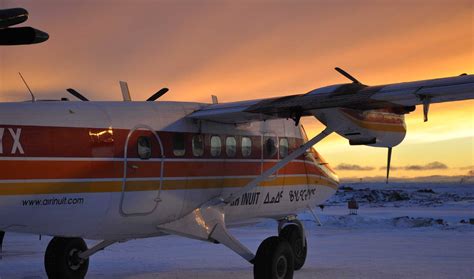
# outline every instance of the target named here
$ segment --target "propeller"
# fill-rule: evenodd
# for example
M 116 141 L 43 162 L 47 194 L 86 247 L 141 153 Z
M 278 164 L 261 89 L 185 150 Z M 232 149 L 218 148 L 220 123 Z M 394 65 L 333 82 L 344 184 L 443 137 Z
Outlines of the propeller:
M 157 92 L 148 98 L 146 101 L 154 101 L 156 100 L 168 92 L 170 90 L 167 88 L 163 88 L 161 89 Z
M 390 169 L 392 153 L 392 147 L 389 147 L 388 150 L 387 162 L 386 173 L 386 184 L 388 184 L 389 179 Z
M 350 80 L 354 83 L 359 84 L 363 84 L 355 78 L 344 70 L 338 67 L 335 67 L 335 70 Z
M 75 90 L 71 88 L 69 88 L 65 90 L 75 97 L 82 101 L 89 101 L 88 99 L 81 94 Z

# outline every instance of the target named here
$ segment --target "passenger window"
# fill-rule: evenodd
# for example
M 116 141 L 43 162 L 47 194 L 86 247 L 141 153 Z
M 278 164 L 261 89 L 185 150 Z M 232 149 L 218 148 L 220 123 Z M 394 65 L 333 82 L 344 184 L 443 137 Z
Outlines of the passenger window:
M 184 156 L 185 154 L 185 138 L 184 134 L 179 133 L 175 133 L 173 137 L 173 154 L 176 156 Z
M 151 145 L 151 141 L 149 137 L 144 136 L 140 136 L 137 141 L 137 151 L 139 158 L 145 160 L 151 158 L 152 152 Z
M 226 153 L 228 157 L 235 157 L 236 153 L 236 141 L 235 137 L 227 137 L 226 140 Z
M 211 151 L 210 149 L 211 156 L 216 157 L 220 156 L 221 152 L 221 140 L 219 136 L 212 136 L 210 142 L 211 140 Z
M 289 146 L 288 139 L 286 138 L 280 138 L 279 143 L 280 158 L 282 159 L 285 158 L 288 154 Z
M 201 157 L 204 153 L 204 145 L 203 136 L 201 135 L 195 135 L 193 138 L 192 143 L 192 147 L 193 155 L 197 157 Z
M 276 154 L 277 150 L 277 148 L 276 143 L 274 138 L 267 138 L 267 140 L 265 142 L 265 154 L 267 158 L 271 158 Z
M 251 155 L 252 149 L 252 143 L 251 138 L 247 137 L 242 137 L 241 146 L 242 150 L 242 156 L 244 157 L 248 157 Z

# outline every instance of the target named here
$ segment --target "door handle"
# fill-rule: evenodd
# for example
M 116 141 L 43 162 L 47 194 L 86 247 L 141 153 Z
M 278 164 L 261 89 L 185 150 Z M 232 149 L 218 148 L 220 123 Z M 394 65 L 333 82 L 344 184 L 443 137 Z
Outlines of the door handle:
M 136 165 L 130 165 L 128 166 L 132 169 L 137 169 L 140 167 Z

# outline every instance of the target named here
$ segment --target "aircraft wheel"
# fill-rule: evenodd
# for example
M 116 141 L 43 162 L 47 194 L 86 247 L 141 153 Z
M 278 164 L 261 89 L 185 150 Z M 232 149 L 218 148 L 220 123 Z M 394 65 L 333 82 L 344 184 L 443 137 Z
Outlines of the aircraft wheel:
M 290 245 L 284 238 L 273 236 L 264 240 L 260 245 L 257 251 L 254 263 L 254 279 L 293 279 L 294 265 L 293 253 Z
M 302 235 L 298 226 L 294 225 L 289 225 L 284 227 L 280 233 L 280 237 L 281 237 L 287 240 L 291 247 L 294 255 L 294 270 L 298 270 L 302 268 L 305 262 L 307 254 L 307 246 L 306 237 L 305 237 L 303 246 Z
M 0 231 L 0 253 L 2 250 L 3 245 L 3 241 L 5 234 L 5 232 L 4 231 Z
M 60 279 L 64 278 L 77 279 L 83 279 L 88 271 L 89 259 L 82 259 L 78 257 L 79 253 L 87 250 L 87 246 L 83 239 L 79 238 L 72 238 L 54 237 L 50 242 L 46 250 L 45 257 L 45 267 L 47 275 L 49 279 Z

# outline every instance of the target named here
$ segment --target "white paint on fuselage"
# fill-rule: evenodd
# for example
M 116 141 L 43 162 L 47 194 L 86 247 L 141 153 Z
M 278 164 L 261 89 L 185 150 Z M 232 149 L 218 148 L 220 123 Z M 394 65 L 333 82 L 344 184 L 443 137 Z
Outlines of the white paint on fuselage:
M 160 234 L 156 227 L 160 224 L 178 219 L 211 199 L 220 195 L 238 191 L 238 187 L 224 189 L 219 188 L 207 189 L 167 190 L 160 193 L 160 202 L 152 213 L 142 216 L 124 216 L 120 214 L 119 207 L 122 192 L 106 193 L 57 194 L 20 196 L 0 196 L 0 230 L 60 236 L 78 236 L 91 239 L 123 239 L 143 237 Z M 157 131 L 194 132 L 237 135 L 256 135 L 271 134 L 282 137 L 302 138 L 301 131 L 292 120 L 270 120 L 263 122 L 254 122 L 244 125 L 235 125 L 206 122 L 198 122 L 184 117 L 190 113 L 207 105 L 206 104 L 170 102 L 38 102 L 34 103 L 0 103 L 0 126 L 32 126 L 130 129 L 138 125 L 146 125 Z M 287 187 L 283 185 L 268 187 L 258 187 L 251 192 L 259 192 L 259 201 L 249 205 L 227 206 L 226 211 L 227 221 L 230 225 L 263 218 L 277 218 L 294 214 L 311 206 L 323 203 L 335 190 L 325 185 L 303 185 Z M 39 200 L 42 204 L 45 200 L 79 198 L 85 199 L 83 204 L 67 205 L 24 205 L 25 201 Z M 305 201 L 290 202 L 289 190 L 309 190 L 313 187 L 318 194 L 313 198 Z M 277 203 L 264 203 L 267 196 L 276 201 L 281 195 Z M 14 188 L 14 183 L 9 184 L 6 180 L 0 182 Z

